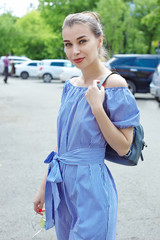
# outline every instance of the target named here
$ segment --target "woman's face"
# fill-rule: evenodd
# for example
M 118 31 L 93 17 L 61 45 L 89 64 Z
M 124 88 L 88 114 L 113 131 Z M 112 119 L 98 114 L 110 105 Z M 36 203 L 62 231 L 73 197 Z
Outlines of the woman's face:
M 65 27 L 63 30 L 62 34 L 65 47 L 65 51 L 68 58 L 75 66 L 81 69 L 83 69 L 89 66 L 93 63 L 98 60 L 98 56 L 99 48 L 101 47 L 102 43 L 102 35 L 98 38 L 96 38 L 87 25 L 83 24 L 75 24 L 71 27 Z

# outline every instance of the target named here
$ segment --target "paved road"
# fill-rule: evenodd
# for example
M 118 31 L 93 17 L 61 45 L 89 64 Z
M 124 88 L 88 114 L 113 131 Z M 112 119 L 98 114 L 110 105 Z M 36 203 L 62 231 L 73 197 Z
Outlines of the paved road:
M 56 143 L 56 118 L 58 111 L 63 84 L 58 81 L 53 82 L 50 84 L 45 84 L 40 80 L 35 79 L 27 80 L 23 80 L 16 78 L 10 78 L 7 85 L 4 84 L 0 75 L 0 195 L 0 239 L 5 240 L 27 240 L 32 239 L 32 235 L 39 229 L 39 216 L 34 214 L 33 209 L 33 199 L 35 194 L 39 187 L 42 178 L 47 168 L 42 162 L 54 147 Z M 145 136 L 148 146 L 144 153 L 145 162 L 140 162 L 137 167 L 125 167 L 110 163 L 108 165 L 115 179 L 119 195 L 119 207 L 117 233 L 117 240 L 160 240 L 160 209 L 159 205 L 160 201 L 160 158 L 158 150 L 160 149 L 160 142 L 159 138 L 160 132 L 160 109 L 154 99 L 148 94 L 136 95 L 136 96 L 138 105 L 141 111 L 141 118 L 145 131 Z M 45 240 L 56 240 L 55 230 L 43 231 L 34 239 Z

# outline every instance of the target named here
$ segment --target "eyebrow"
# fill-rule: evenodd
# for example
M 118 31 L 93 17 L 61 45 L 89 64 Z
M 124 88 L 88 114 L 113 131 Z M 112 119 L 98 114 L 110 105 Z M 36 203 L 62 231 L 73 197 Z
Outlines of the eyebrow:
M 86 35 L 83 35 L 79 37 L 75 40 L 78 40 L 82 38 L 87 37 Z M 70 40 L 62 40 L 65 42 L 70 42 Z

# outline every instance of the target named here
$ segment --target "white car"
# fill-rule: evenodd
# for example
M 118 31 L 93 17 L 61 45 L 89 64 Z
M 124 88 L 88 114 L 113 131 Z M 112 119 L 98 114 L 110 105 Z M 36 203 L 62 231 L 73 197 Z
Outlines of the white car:
M 80 69 L 76 67 L 70 68 L 64 67 L 63 66 L 62 71 L 60 75 L 60 79 L 62 82 L 66 82 L 65 81 L 74 77 L 79 77 L 82 73 Z
M 38 77 L 38 73 L 40 65 L 41 65 L 41 61 L 37 60 L 29 60 L 31 61 L 27 61 L 19 65 L 15 65 L 15 74 L 16 76 L 20 76 L 23 79 L 27 79 L 29 77 Z
M 150 84 L 150 93 L 154 96 L 156 100 L 160 103 L 160 64 L 159 64 L 156 69 L 154 73 L 153 72 L 152 80 Z
M 44 82 L 51 82 L 52 79 L 59 79 L 60 77 L 61 71 L 62 73 L 62 68 L 65 67 L 72 68 L 73 66 L 73 65 L 69 60 L 63 59 L 45 59 L 47 60 L 42 60 L 42 64 L 40 68 L 39 69 L 38 73 L 38 77 L 43 79 Z
M 29 61 L 30 59 L 26 57 L 14 56 L 8 56 L 8 58 L 10 61 L 9 69 L 9 73 L 13 72 L 12 71 L 13 64 L 15 65 L 20 64 L 26 61 Z M 3 74 L 4 70 L 4 64 L 3 59 L 4 61 L 5 56 L 1 56 L 0 59 L 0 74 Z

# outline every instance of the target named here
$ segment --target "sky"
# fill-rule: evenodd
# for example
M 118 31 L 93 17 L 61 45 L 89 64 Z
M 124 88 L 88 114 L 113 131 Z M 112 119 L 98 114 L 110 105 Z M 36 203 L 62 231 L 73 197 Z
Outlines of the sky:
M 20 17 L 24 16 L 27 12 L 30 6 L 30 4 L 34 4 L 33 5 L 36 9 L 38 5 L 38 0 L 0 0 L 0 14 L 2 14 L 7 11 L 12 11 L 12 15 Z

